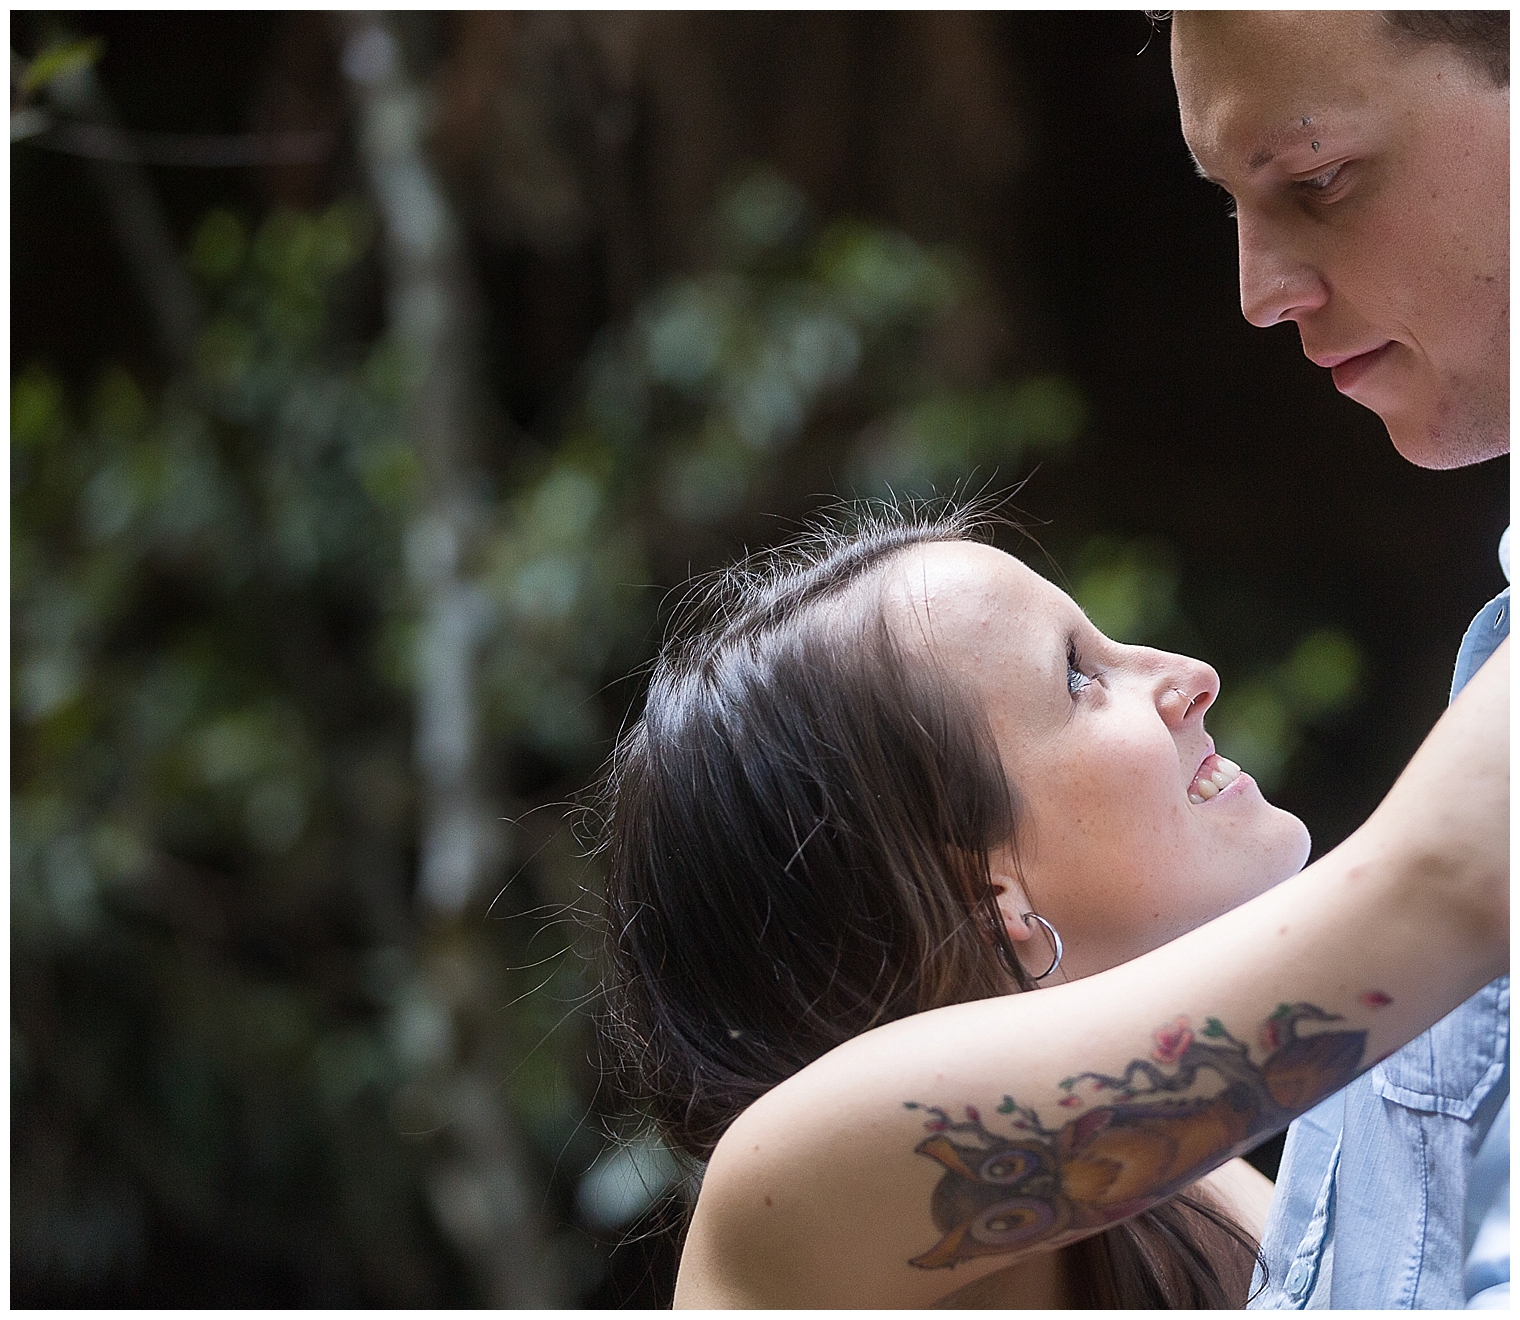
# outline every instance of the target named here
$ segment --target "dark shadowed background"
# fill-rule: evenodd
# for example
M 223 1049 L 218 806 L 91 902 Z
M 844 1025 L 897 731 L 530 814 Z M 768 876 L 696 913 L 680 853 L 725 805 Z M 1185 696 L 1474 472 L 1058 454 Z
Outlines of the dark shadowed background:
M 1442 708 L 1462 627 L 1503 583 L 1493 551 L 1507 519 L 1507 461 L 1430 474 L 1398 460 L 1379 424 L 1302 357 L 1294 327 L 1252 330 L 1237 312 L 1232 225 L 1222 195 L 1195 177 L 1177 130 L 1165 41 L 1141 14 L 73 14 L 12 17 L 12 1300 L 19 1306 L 667 1305 L 675 1209 L 645 1211 L 677 1178 L 669 1157 L 600 1083 L 592 1028 L 595 868 L 579 803 L 638 695 L 666 590 L 843 497 L 1009 490 L 1029 535 L 1000 541 L 1061 582 L 1115 635 L 1200 654 L 1224 675 L 1211 730 L 1329 848 L 1369 812 Z

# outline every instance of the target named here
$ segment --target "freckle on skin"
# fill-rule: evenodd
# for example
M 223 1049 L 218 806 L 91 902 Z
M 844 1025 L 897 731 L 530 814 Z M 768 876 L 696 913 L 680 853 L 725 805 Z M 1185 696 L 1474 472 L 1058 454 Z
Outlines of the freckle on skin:
M 1279 929 L 1279 935 L 1282 935 L 1286 934 L 1288 930 L 1288 926 L 1284 926 Z
M 768 1207 L 772 1206 L 772 1199 L 768 1196 L 764 1196 L 764 1205 Z

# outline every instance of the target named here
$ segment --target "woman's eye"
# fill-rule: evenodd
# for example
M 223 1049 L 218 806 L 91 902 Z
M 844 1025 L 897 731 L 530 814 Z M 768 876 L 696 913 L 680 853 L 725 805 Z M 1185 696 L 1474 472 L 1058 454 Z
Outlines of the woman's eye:
M 1067 660 L 1067 679 L 1069 693 L 1074 697 L 1091 685 L 1093 678 L 1082 670 L 1076 649 L 1075 639 L 1068 641 Z

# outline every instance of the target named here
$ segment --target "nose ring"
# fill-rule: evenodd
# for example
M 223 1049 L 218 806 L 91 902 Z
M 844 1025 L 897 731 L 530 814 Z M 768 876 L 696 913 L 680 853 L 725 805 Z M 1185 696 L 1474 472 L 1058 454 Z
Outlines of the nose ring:
M 1193 705 L 1196 704 L 1197 697 L 1195 696 L 1190 698 L 1184 691 L 1179 688 L 1173 687 L 1171 690 L 1175 692 L 1187 703 L 1184 712 L 1184 719 L 1189 714 Z

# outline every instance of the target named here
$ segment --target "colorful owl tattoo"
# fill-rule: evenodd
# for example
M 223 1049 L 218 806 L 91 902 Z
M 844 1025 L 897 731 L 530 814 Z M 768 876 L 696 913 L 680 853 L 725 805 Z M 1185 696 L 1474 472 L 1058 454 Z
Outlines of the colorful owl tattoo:
M 1046 1127 L 1035 1112 L 1005 1095 L 996 1112 L 1009 1117 L 1010 1134 L 989 1130 L 976 1107 L 967 1104 L 961 1122 L 939 1107 L 908 1101 L 906 1107 L 925 1111 L 930 1134 L 914 1150 L 944 1166 L 929 1207 L 941 1241 L 909 1262 L 922 1269 L 946 1268 L 976 1257 L 1005 1252 L 1116 1222 L 1179 1190 L 1224 1152 L 1239 1151 L 1284 1126 L 1303 1109 L 1354 1079 L 1363 1056 L 1367 1032 L 1330 1027 L 1344 1019 L 1305 1003 L 1283 1004 L 1260 1027 L 1257 1044 L 1262 1063 L 1252 1063 L 1249 1047 L 1210 1017 L 1196 1033 L 1185 1016 L 1155 1030 L 1151 1056 L 1131 1061 L 1119 1076 L 1086 1072 L 1063 1080 L 1061 1105 L 1075 1112 L 1059 1129 Z M 1391 1001 L 1379 991 L 1361 998 L 1371 1007 Z M 1324 1028 L 1301 1035 L 1305 1022 Z M 1199 1093 L 1208 1073 L 1216 1085 Z

